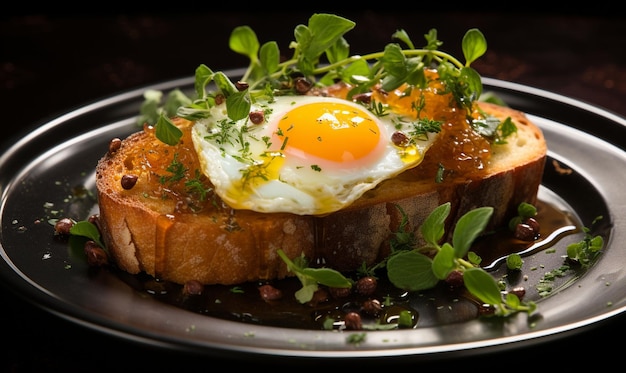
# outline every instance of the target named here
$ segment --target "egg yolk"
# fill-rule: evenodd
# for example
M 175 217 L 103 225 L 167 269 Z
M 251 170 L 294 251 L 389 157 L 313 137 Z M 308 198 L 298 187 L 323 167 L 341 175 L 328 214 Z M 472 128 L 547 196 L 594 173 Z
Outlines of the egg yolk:
M 333 162 L 341 163 L 357 161 L 370 155 L 375 152 L 381 137 L 380 129 L 377 123 L 368 112 L 357 107 L 335 102 L 315 102 L 297 106 L 291 110 L 279 120 L 276 134 L 280 140 L 282 151 L 304 157 L 309 155 Z

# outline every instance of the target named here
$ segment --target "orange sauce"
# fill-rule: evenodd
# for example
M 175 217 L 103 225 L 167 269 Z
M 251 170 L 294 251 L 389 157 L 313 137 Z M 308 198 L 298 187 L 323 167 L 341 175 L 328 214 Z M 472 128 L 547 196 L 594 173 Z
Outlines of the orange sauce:
M 156 138 L 154 127 L 144 126 L 143 131 L 151 137 L 152 141 L 146 147 L 134 147 L 132 152 L 127 157 L 124 163 L 128 170 L 138 174 L 140 180 L 133 189 L 126 193 L 132 193 L 145 199 L 152 199 L 158 204 L 168 205 L 166 212 L 175 214 L 211 212 L 215 211 L 215 198 L 210 180 L 202 173 L 198 157 L 191 138 L 191 132 L 192 122 L 180 119 L 173 119 L 183 134 L 179 143 L 173 146 L 165 144 Z
M 439 78 L 438 73 L 434 70 L 425 70 L 427 82 L 424 88 L 405 84 L 389 92 L 384 91 L 379 85 L 372 90 L 370 98 L 372 103 L 380 103 L 387 106 L 394 112 L 417 120 L 421 119 L 441 122 L 440 136 L 426 154 L 423 163 L 419 166 L 419 172 L 433 178 L 440 167 L 445 168 L 446 176 L 455 177 L 461 177 L 482 171 L 491 157 L 491 145 L 489 141 L 473 129 L 469 119 L 480 116 L 477 110 L 469 112 L 458 104 L 453 95 Z M 324 94 L 331 96 L 347 98 L 351 87 L 342 83 L 324 89 Z

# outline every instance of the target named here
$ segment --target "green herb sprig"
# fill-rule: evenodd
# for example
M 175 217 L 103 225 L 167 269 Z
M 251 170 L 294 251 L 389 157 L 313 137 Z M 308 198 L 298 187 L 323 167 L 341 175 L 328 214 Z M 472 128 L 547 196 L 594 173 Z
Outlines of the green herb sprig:
M 483 303 L 494 307 L 496 316 L 504 316 L 521 311 L 529 313 L 535 312 L 536 306 L 533 302 L 524 303 L 516 295 L 509 293 L 503 295 L 497 282 L 491 275 L 479 266 L 481 259 L 476 253 L 469 251 L 474 241 L 484 230 L 493 212 L 493 208 L 488 206 L 476 208 L 467 212 L 457 222 L 454 229 L 451 242 L 439 243 L 445 232 L 445 222 L 450 212 L 451 205 L 449 202 L 441 205 L 431 212 L 420 228 L 425 245 L 411 250 L 405 250 L 393 253 L 388 259 L 386 264 L 388 277 L 396 287 L 411 291 L 425 290 L 434 287 L 438 282 L 446 279 L 454 271 L 461 271 L 464 285 L 471 294 Z M 424 254 L 435 250 L 434 256 Z
M 152 91 L 144 104 L 139 120 L 157 124 L 158 134 L 163 136 L 166 143 L 171 144 L 179 137 L 174 125 L 168 118 L 176 104 L 180 104 L 174 115 L 193 121 L 208 117 L 211 108 L 225 98 L 228 117 L 234 121 L 246 118 L 249 114 L 252 103 L 261 98 L 270 101 L 276 95 L 296 94 L 293 82 L 294 76 L 302 76 L 320 87 L 332 85 L 339 81 L 349 83 L 352 88 L 348 96 L 371 91 L 375 85 L 380 84 L 384 90 L 390 91 L 406 83 L 423 88 L 428 81 L 425 75 L 425 68 L 436 68 L 442 81 L 460 106 L 471 112 L 474 101 L 480 98 L 483 90 L 480 75 L 470 65 L 486 52 L 487 44 L 484 35 L 476 28 L 468 29 L 462 40 L 463 62 L 451 55 L 438 49 L 443 43 L 437 39 L 437 30 L 432 29 L 425 35 L 426 43 L 423 48 L 416 48 L 405 30 L 398 30 L 391 36 L 395 41 L 386 45 L 383 51 L 362 55 L 350 55 L 350 49 L 344 35 L 355 27 L 355 22 L 336 15 L 320 13 L 311 15 L 307 25 L 299 24 L 294 29 L 295 40 L 290 43 L 289 48 L 294 51 L 291 57 L 281 62 L 279 46 L 274 40 L 261 45 L 256 34 L 249 26 L 239 26 L 233 30 L 229 39 L 229 46 L 233 51 L 249 58 L 250 62 L 240 81 L 245 82 L 245 89 L 236 84 L 222 71 L 214 71 L 202 63 L 196 70 L 194 89 L 196 98 L 192 100 L 180 95 L 180 90 L 168 97 L 166 108 L 159 108 L 154 101 L 161 98 Z M 209 89 L 212 84 L 218 89 Z
M 471 295 L 483 303 L 493 307 L 495 316 L 505 316 L 519 312 L 533 313 L 536 309 L 535 302 L 524 302 L 515 294 L 502 292 L 498 283 L 493 276 L 479 266 L 481 258 L 469 249 L 477 237 L 482 234 L 493 212 L 493 207 L 480 207 L 469 211 L 458 220 L 453 231 L 451 242 L 440 243 L 445 233 L 445 224 L 450 212 L 451 206 L 449 202 L 439 206 L 431 212 L 420 227 L 425 244 L 417 248 L 414 238 L 400 230 L 395 237 L 400 243 L 392 243 L 393 250 L 382 266 L 379 262 L 377 268 L 386 267 L 387 275 L 391 283 L 398 288 L 409 291 L 417 291 L 431 289 L 444 280 L 454 271 L 461 271 L 464 285 Z M 302 304 L 310 300 L 320 284 L 331 286 L 350 287 L 353 282 L 337 271 L 327 268 L 307 268 L 306 260 L 302 257 L 297 258 L 297 263 L 293 262 L 280 250 L 279 255 L 300 280 L 303 286 L 295 295 Z
M 427 43 L 425 48 L 415 49 L 411 40 L 403 29 L 393 34 L 393 38 L 407 45 L 409 49 L 403 49 L 399 43 L 389 43 L 382 51 L 364 55 L 350 55 L 349 45 L 343 35 L 355 27 L 355 22 L 333 14 L 314 14 L 309 19 L 308 25 L 299 24 L 294 30 L 295 40 L 288 45 L 293 51 L 292 57 L 280 63 L 278 44 L 273 41 L 261 45 L 254 31 L 248 26 L 239 26 L 231 33 L 229 44 L 232 50 L 248 57 L 250 63 L 241 80 L 249 85 L 242 92 L 221 72 L 214 72 L 203 64 L 196 71 L 196 93 L 199 99 L 190 106 L 179 111 L 179 115 L 193 119 L 203 116 L 202 112 L 214 104 L 214 97 L 205 88 L 213 81 L 226 98 L 229 117 L 234 120 L 243 119 L 248 115 L 251 103 L 256 98 L 282 94 L 293 93 L 293 88 L 284 88 L 294 74 L 300 74 L 321 85 L 330 85 L 339 80 L 349 83 L 354 86 L 349 95 L 369 91 L 375 84 L 382 83 L 382 89 L 390 91 L 405 83 L 422 86 L 426 83 L 423 68 L 437 66 L 443 80 L 451 87 L 457 101 L 467 106 L 480 97 L 482 90 L 480 75 L 469 65 L 486 52 L 487 46 L 484 36 L 478 29 L 474 28 L 467 31 L 462 41 L 462 46 L 465 62 L 460 61 L 451 55 L 436 48 L 442 44 L 437 38 L 437 32 L 433 29 L 425 36 Z M 324 57 L 328 63 L 320 64 Z
M 331 287 L 344 288 L 350 288 L 352 285 L 352 281 L 336 270 L 328 268 L 310 268 L 306 259 L 303 255 L 294 259 L 292 262 L 284 252 L 285 251 L 279 249 L 277 252 L 281 258 L 287 265 L 289 270 L 295 274 L 301 282 L 302 286 L 295 294 L 296 299 L 301 303 L 305 303 L 309 301 L 313 298 L 313 294 L 318 290 L 320 284 Z

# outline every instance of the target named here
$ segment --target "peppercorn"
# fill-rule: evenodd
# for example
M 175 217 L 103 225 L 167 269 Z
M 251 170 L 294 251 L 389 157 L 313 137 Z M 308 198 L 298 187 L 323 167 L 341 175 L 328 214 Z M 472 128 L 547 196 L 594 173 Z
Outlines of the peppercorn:
M 93 267 L 97 267 L 106 265 L 109 261 L 108 255 L 104 249 L 98 245 L 95 241 L 90 240 L 85 242 L 84 248 L 84 252 L 86 256 L 88 264 Z
M 128 190 L 132 189 L 135 185 L 137 183 L 138 177 L 137 175 L 127 174 L 122 176 L 121 181 L 121 185 L 123 189 Z
M 70 230 L 73 225 L 74 225 L 74 221 L 69 218 L 61 218 L 56 222 L 54 227 L 55 229 L 55 233 L 65 236 L 70 234 Z
M 375 277 L 371 276 L 367 276 L 359 279 L 356 284 L 356 289 L 359 294 L 364 295 L 370 295 L 374 293 L 377 287 L 377 281 Z
M 356 312 L 349 312 L 345 315 L 344 320 L 345 328 L 349 330 L 361 330 L 362 328 L 362 320 L 360 314 Z

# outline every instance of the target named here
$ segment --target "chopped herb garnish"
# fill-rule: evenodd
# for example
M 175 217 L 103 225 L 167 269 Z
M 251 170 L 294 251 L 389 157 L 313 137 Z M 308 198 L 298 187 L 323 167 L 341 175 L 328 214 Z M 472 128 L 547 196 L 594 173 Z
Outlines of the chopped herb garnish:
M 510 270 L 520 270 L 524 262 L 520 254 L 514 253 L 507 256 L 506 261 L 507 268 Z
M 172 184 L 177 182 L 183 179 L 187 170 L 183 164 L 178 161 L 178 153 L 175 153 L 173 159 L 166 169 L 171 175 L 169 176 L 163 176 L 165 175 L 160 176 L 159 180 L 162 185 L 167 183 Z
M 591 236 L 589 228 L 585 227 L 583 229 L 585 233 L 584 237 L 580 242 L 569 244 L 567 247 L 567 255 L 570 260 L 577 262 L 584 267 L 589 267 L 598 255 L 604 246 L 604 239 L 600 236 Z M 592 224 L 594 224 L 603 217 L 597 217 Z
M 207 194 L 212 191 L 212 187 L 205 188 L 205 187 L 201 180 L 201 174 L 199 170 L 195 170 L 195 177 L 186 181 L 185 186 L 190 194 L 191 193 L 198 194 L 200 201 L 206 200 Z

